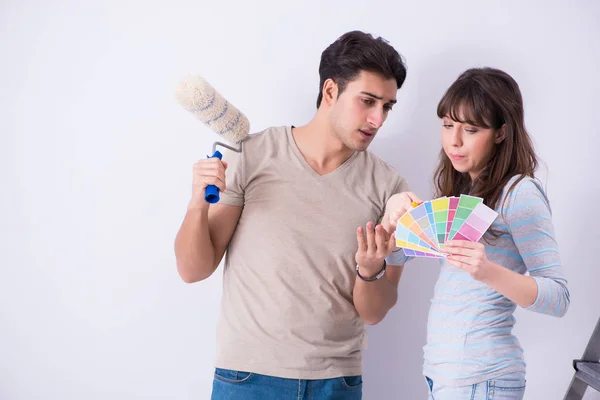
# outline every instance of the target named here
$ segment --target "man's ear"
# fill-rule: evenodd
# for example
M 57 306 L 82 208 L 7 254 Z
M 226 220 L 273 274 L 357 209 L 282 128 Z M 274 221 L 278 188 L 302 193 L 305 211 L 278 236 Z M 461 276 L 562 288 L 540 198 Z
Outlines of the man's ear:
M 322 90 L 322 99 L 327 105 L 331 106 L 336 100 L 338 96 L 338 85 L 333 79 L 329 78 L 324 82 Z
M 504 124 L 500 127 L 501 128 L 497 130 L 496 135 L 495 143 L 498 144 L 502 143 L 505 140 L 506 136 L 506 124 Z

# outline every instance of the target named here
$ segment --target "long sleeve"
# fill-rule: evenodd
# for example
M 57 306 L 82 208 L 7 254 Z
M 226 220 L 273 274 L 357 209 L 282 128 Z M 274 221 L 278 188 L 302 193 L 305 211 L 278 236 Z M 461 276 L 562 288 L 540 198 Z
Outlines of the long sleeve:
M 536 281 L 538 288 L 537 300 L 528 309 L 537 312 L 560 317 L 564 316 L 568 309 L 570 302 L 570 297 L 557 243 L 555 237 L 554 230 L 549 202 L 539 182 L 530 178 L 524 178 L 510 195 L 506 217 L 509 232 L 530 276 Z

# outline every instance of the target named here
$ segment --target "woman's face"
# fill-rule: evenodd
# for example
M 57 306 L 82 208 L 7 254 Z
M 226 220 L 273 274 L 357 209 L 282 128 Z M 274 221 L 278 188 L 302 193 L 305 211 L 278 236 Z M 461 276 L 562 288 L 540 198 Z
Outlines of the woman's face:
M 492 155 L 495 144 L 500 143 L 504 138 L 504 127 L 497 130 L 490 128 L 487 129 L 465 123 L 457 122 L 453 120 L 448 116 L 443 117 L 442 138 L 442 145 L 445 153 L 451 161 L 454 169 L 462 173 L 469 173 L 471 180 L 475 179 L 488 163 Z

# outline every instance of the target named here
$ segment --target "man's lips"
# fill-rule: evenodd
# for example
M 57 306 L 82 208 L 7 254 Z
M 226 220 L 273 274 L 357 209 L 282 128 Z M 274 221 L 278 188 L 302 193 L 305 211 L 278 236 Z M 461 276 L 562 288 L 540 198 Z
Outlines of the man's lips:
M 372 137 L 376 132 L 374 131 L 359 129 L 359 132 L 368 137 Z

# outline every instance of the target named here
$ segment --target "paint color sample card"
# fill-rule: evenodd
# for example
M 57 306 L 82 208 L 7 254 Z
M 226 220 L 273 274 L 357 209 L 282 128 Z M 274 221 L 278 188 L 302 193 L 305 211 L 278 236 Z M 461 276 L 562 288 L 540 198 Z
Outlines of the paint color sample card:
M 434 218 L 436 235 L 436 242 L 438 246 L 444 242 L 446 235 L 446 230 L 448 222 L 449 198 L 446 197 L 434 200 L 430 202 L 432 206 L 434 214 Z
M 412 232 L 402 225 L 398 225 L 396 232 L 396 245 L 404 249 L 409 249 L 433 254 L 442 256 L 438 251 L 420 238 Z
M 471 214 L 477 205 L 481 203 L 483 199 L 476 197 L 465 195 L 461 195 L 459 200 L 453 222 L 450 231 L 448 235 L 447 240 L 453 240 L 456 234 L 470 214 Z
M 443 255 L 438 255 L 433 253 L 423 252 L 405 248 L 403 248 L 403 252 L 408 256 L 418 257 L 437 258 L 442 258 L 445 256 Z
M 459 201 L 459 198 L 455 197 L 451 197 L 449 201 L 448 218 L 447 224 L 446 226 L 444 239 L 442 243 L 448 240 L 448 236 L 451 230 L 451 227 L 455 216 Z
M 422 203 L 408 211 L 398 220 L 395 237 L 397 246 L 402 248 L 406 256 L 437 258 L 446 257 L 440 250 L 440 246 L 448 240 L 466 240 L 478 242 L 498 215 L 495 211 L 486 206 L 481 198 L 465 195 L 458 197 L 443 197 Z
M 467 218 L 454 236 L 454 240 L 467 240 L 475 242 L 479 241 L 485 232 L 497 217 L 498 213 L 484 205 L 483 203 L 479 203 L 473 210 L 471 214 Z
M 437 247 L 435 243 L 432 239 L 434 236 L 429 221 L 425 207 L 422 204 L 417 207 L 404 214 L 400 219 L 398 223 L 406 228 L 433 249 Z M 406 236 L 400 232 L 403 239 Z M 418 241 L 416 244 L 421 245 Z

